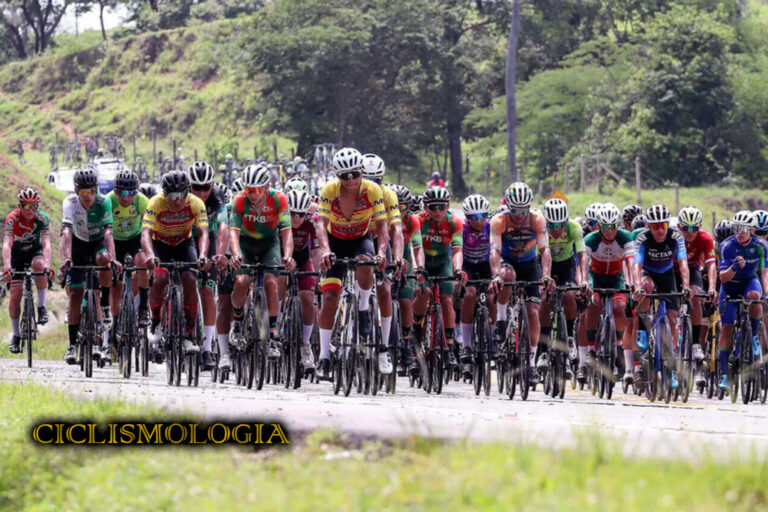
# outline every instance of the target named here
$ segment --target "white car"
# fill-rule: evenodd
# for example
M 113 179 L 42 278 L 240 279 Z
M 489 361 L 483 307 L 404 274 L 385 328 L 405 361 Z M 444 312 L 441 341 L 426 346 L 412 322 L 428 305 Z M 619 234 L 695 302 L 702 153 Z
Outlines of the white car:
M 104 194 L 110 192 L 114 187 L 114 181 L 117 173 L 128 168 L 123 159 L 111 158 L 96 158 L 89 166 L 95 170 L 99 177 L 99 191 Z M 73 177 L 78 168 L 76 167 L 62 167 L 48 174 L 47 181 L 59 190 L 68 193 L 74 193 L 74 188 Z

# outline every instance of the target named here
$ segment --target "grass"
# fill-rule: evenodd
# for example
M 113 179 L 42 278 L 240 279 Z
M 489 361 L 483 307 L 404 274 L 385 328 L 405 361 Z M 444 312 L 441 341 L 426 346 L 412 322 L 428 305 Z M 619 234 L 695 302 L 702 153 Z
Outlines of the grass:
M 603 441 L 584 442 L 577 450 L 549 451 L 503 443 L 479 444 L 466 443 L 444 444 L 419 438 L 396 442 L 354 442 L 330 431 L 315 432 L 302 441 L 294 438 L 292 448 L 257 452 L 241 447 L 187 449 L 104 449 L 35 447 L 29 439 L 29 426 L 35 418 L 90 419 L 100 423 L 118 418 L 165 418 L 162 410 L 111 400 L 78 400 L 66 394 L 37 385 L 0 383 L 0 427 L 4 435 L 0 439 L 0 510 L 120 510 L 135 509 L 170 510 L 221 510 L 257 507 L 261 510 L 473 510 L 484 509 L 507 510 L 765 510 L 768 506 L 765 488 L 768 466 L 764 460 L 726 463 L 707 462 L 695 465 L 684 462 L 622 459 L 617 448 Z

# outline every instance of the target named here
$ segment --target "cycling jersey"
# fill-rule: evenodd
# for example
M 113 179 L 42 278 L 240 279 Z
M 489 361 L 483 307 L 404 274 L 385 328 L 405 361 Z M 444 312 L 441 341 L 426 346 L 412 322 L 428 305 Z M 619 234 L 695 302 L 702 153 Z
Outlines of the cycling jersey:
M 36 252 L 42 250 L 42 237 L 49 235 L 49 219 L 46 213 L 38 209 L 32 219 L 26 220 L 21 213 L 21 209 L 14 209 L 7 217 L 5 223 L 5 235 L 13 237 L 13 243 L 12 247 L 13 251 Z
M 328 219 L 328 231 L 333 237 L 343 240 L 350 240 L 360 238 L 367 234 L 370 225 L 387 218 L 381 188 L 375 183 L 369 180 L 362 179 L 354 204 L 352 212 L 348 219 L 342 211 L 339 195 L 341 190 L 341 182 L 337 179 L 324 185 L 321 191 L 318 212 L 318 217 Z
M 537 254 L 537 242 L 538 234 L 547 232 L 543 216 L 534 213 L 530 213 L 526 223 L 521 226 L 513 227 L 508 213 L 502 213 L 494 217 L 491 222 L 497 224 L 502 222 L 501 237 L 501 256 L 510 262 L 524 262 L 536 260 Z M 544 236 L 546 246 L 548 247 L 548 237 Z
M 421 236 L 425 254 L 429 258 L 435 259 L 442 258 L 451 258 L 452 248 L 461 248 L 463 244 L 462 235 L 462 224 L 461 220 L 453 216 L 449 209 L 444 220 L 438 223 L 431 220 L 427 212 L 422 212 L 419 216 L 419 220 L 421 228 Z
M 225 202 L 223 194 L 221 192 L 214 188 L 205 201 L 206 213 L 208 220 L 209 233 L 218 233 L 218 225 L 223 222 L 228 222 L 228 214 L 226 210 Z M 197 237 L 196 232 L 193 232 L 193 237 Z
M 687 259 L 687 254 L 683 237 L 677 229 L 668 229 L 665 239 L 660 243 L 656 242 L 649 229 L 646 229 L 639 233 L 635 241 L 636 245 L 636 256 L 635 263 L 641 264 L 644 270 L 658 274 L 664 273 L 672 269 L 675 260 Z
M 113 189 L 107 196 L 111 203 L 113 222 L 113 236 L 116 241 L 125 241 L 140 235 L 143 215 L 149 202 L 148 198 L 139 192 L 135 195 L 131 204 L 127 207 L 123 207 L 119 204 L 117 196 Z
M 705 265 L 710 262 L 714 262 L 716 257 L 714 242 L 712 236 L 703 230 L 699 230 L 696 234 L 696 237 L 690 242 L 686 241 L 685 245 L 688 257 L 688 264 L 691 271 L 698 269 L 704 264 Z M 677 261 L 675 264 L 676 272 L 679 272 Z
M 171 211 L 165 194 L 159 194 L 150 199 L 143 218 L 142 227 L 151 229 L 153 233 L 153 239 L 160 241 L 172 246 L 178 245 L 191 236 L 192 227 L 205 228 L 209 227 L 204 202 L 192 194 L 188 194 L 183 207 L 180 211 Z
M 261 211 L 257 211 L 246 195 L 242 192 L 237 194 L 233 200 L 232 217 L 232 229 L 240 231 L 249 238 L 258 240 L 277 236 L 279 232 L 291 229 L 290 215 L 286 196 L 278 190 L 270 188 L 267 195 L 264 207 Z
M 380 185 L 382 196 L 384 203 L 384 208 L 386 212 L 388 226 L 391 227 L 394 225 L 402 222 L 397 194 L 388 187 L 384 185 Z M 369 233 L 375 238 L 377 235 L 375 223 L 371 223 L 369 227 Z
M 768 253 L 768 242 L 753 235 L 747 245 L 742 245 L 735 236 L 731 236 L 723 242 L 720 248 L 721 261 L 720 262 L 720 272 L 732 267 L 734 260 L 739 256 L 743 257 L 746 263 L 742 269 L 737 266 L 735 276 L 727 283 L 743 283 L 755 278 L 759 277 L 758 271 L 766 268 L 766 256 Z
M 403 218 L 403 226 L 404 248 L 411 242 L 414 249 L 422 246 L 421 229 L 421 225 L 418 216 L 408 213 L 407 212 Z
M 591 233 L 584 239 L 587 254 L 590 259 L 590 274 L 615 276 L 621 274 L 623 270 L 622 264 L 625 258 L 633 259 L 634 245 L 630 232 L 621 229 L 617 231 L 615 239 L 610 242 L 604 240 L 599 230 Z
M 585 243 L 581 227 L 576 221 L 569 219 L 565 227 L 561 238 L 554 238 L 549 231 L 549 246 L 552 259 L 553 262 L 564 262 L 572 258 L 574 254 L 574 249 L 576 253 L 585 252 Z
M 463 254 L 463 262 L 471 264 L 485 262 L 489 261 L 490 255 L 490 222 L 486 222 L 481 232 L 475 232 L 467 221 L 463 228 L 463 246 L 462 250 Z
M 77 195 L 73 194 L 69 196 L 63 201 L 62 216 L 62 227 L 72 228 L 74 237 L 85 242 L 95 241 L 103 238 L 105 230 L 111 227 L 113 223 L 111 201 L 105 196 L 97 192 L 94 203 L 87 211 L 81 204 Z
M 298 228 L 292 228 L 292 232 L 294 244 L 294 254 L 310 249 L 315 249 L 319 247 L 319 241 L 316 234 L 318 229 L 319 229 L 316 216 L 309 216 L 309 214 Z

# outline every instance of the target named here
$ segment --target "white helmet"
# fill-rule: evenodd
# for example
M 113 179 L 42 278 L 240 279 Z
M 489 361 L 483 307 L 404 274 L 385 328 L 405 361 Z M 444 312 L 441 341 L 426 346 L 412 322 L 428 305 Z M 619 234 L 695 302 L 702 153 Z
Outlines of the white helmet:
M 684 226 L 701 226 L 703 221 L 703 217 L 702 213 L 699 209 L 694 206 L 686 206 L 678 212 L 678 224 Z
M 553 198 L 545 201 L 543 213 L 545 220 L 549 223 L 554 223 L 567 222 L 569 215 L 569 208 L 567 203 L 563 200 L 559 198 Z
M 206 162 L 202 161 L 195 161 L 187 167 L 187 173 L 189 177 L 191 185 L 207 185 L 213 182 L 214 176 L 214 170 L 212 166 Z
M 490 205 L 488 200 L 480 194 L 474 194 L 467 197 L 463 202 L 463 211 L 466 216 L 477 214 L 487 214 Z
M 449 203 L 450 197 L 450 193 L 445 187 L 435 186 L 426 189 L 422 197 L 424 205 L 427 205 L 435 203 Z
M 615 204 L 611 203 L 604 203 L 598 212 L 598 221 L 602 224 L 619 224 L 622 219 L 622 215 L 621 211 Z
M 292 190 L 297 190 L 308 191 L 309 187 L 307 183 L 302 179 L 297 177 L 293 177 L 286 181 L 283 188 L 286 193 L 290 192 Z
M 306 213 L 309 209 L 312 202 L 311 197 L 306 191 L 300 190 L 291 190 L 287 195 L 289 211 L 293 212 Z
M 599 211 L 602 207 L 602 203 L 593 203 L 588 205 L 585 211 L 585 220 L 590 221 L 599 221 Z
M 666 222 L 670 219 L 670 214 L 666 206 L 662 204 L 656 204 L 649 207 L 646 211 L 646 217 L 648 223 L 657 223 Z
M 215 182 L 213 186 L 215 190 L 219 192 L 225 203 L 230 203 L 232 198 L 232 193 L 229 189 L 224 183 L 220 182 Z
M 533 193 L 529 186 L 523 182 L 513 182 L 506 190 L 504 196 L 504 202 L 508 208 L 529 208 L 533 201 Z
M 752 228 L 756 227 L 756 220 L 754 214 L 750 211 L 746 210 L 742 210 L 734 214 L 732 222 L 732 226 L 747 226 Z
M 344 172 L 359 170 L 363 167 L 363 158 L 359 151 L 353 148 L 342 148 L 335 153 L 333 157 L 333 169 L 336 174 Z
M 244 190 L 244 186 L 242 181 L 241 178 L 236 178 L 238 179 L 233 180 L 231 188 L 232 188 L 233 194 L 240 192 Z
M 369 152 L 368 154 L 363 155 L 363 169 L 362 173 L 364 178 L 369 179 L 381 179 L 385 173 L 385 165 L 383 160 L 378 156 Z
M 253 164 L 246 167 L 243 171 L 241 178 L 243 186 L 251 188 L 262 187 L 267 187 L 270 182 L 270 173 L 266 166 Z

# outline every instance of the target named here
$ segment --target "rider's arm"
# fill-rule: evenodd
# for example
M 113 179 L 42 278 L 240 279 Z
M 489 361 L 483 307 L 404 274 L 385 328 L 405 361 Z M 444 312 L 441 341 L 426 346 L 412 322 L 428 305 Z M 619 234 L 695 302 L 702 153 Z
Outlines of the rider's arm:
M 577 285 L 580 286 L 586 281 L 586 277 L 587 275 L 589 262 L 586 251 L 582 251 L 577 253 L 579 263 L 578 267 L 576 274 Z
M 73 232 L 71 227 L 65 227 L 62 227 L 62 231 L 60 241 L 60 258 L 62 263 L 67 260 L 71 260 L 72 254 L 72 238 Z
M 223 221 L 219 223 L 218 228 L 216 254 L 222 257 L 226 252 L 227 247 L 228 249 L 229 237 L 229 231 L 230 231 L 228 222 Z
M 424 250 L 422 245 L 413 248 L 413 251 L 416 268 L 424 268 L 425 264 L 425 255 Z
M 679 266 L 682 284 L 683 289 L 690 289 L 690 284 L 689 280 L 690 276 L 687 258 L 679 261 Z
M 541 261 L 543 278 L 548 279 L 551 275 L 551 262 L 552 264 L 551 254 L 549 248 L 549 241 L 544 219 L 543 217 L 537 215 L 532 222 L 532 226 L 537 234 L 537 246 L 541 257 Z
M 209 245 L 209 231 L 206 225 L 205 227 L 197 227 L 198 245 L 199 252 L 198 255 L 199 258 L 207 258 Z
M 392 245 L 392 255 L 394 261 L 398 261 L 403 259 L 404 245 L 403 231 L 403 227 L 401 222 L 396 222 L 389 229 Z
M 318 251 L 321 256 L 326 254 L 330 252 L 328 238 L 328 227 L 330 220 L 326 217 L 319 217 L 318 219 L 319 223 L 316 232 L 319 248 L 318 246 Z
M 240 229 L 233 227 L 230 231 L 229 245 L 232 256 L 235 259 L 240 259 L 242 256 L 240 246 Z
M 5 270 L 11 270 L 11 251 L 14 241 L 14 236 L 11 234 L 6 234 L 3 239 L 3 246 L 2 253 Z M 49 253 L 50 251 L 50 241 L 49 243 Z
M 294 242 L 291 228 L 280 231 L 282 254 L 283 252 L 283 258 L 287 258 L 292 257 L 293 254 Z
M 490 256 L 489 260 L 492 276 L 497 276 L 500 271 L 501 234 L 504 229 L 504 218 L 499 215 L 492 217 L 490 224 Z
M 155 257 L 152 243 L 152 229 L 144 227 L 141 233 L 141 247 L 146 256 L 149 261 Z
M 763 288 L 763 290 L 768 290 L 768 268 L 762 268 L 761 271 L 761 280 Z M 765 291 L 764 294 L 765 296 Z
M 734 264 L 731 254 L 732 254 L 731 245 L 726 241 L 721 246 L 719 279 L 721 283 L 730 282 L 736 274 L 736 270 L 733 268 Z
M 110 226 L 104 230 L 104 238 L 105 244 L 107 251 L 110 260 L 115 260 L 116 256 L 115 246 L 112 227 Z
M 387 221 L 386 217 L 376 220 L 376 227 L 378 239 L 378 252 L 380 257 L 386 258 L 386 253 L 389 242 L 389 237 Z
M 716 289 L 717 275 L 715 260 L 713 259 L 712 261 L 708 261 L 705 265 L 706 272 L 707 272 L 709 287 L 709 292 L 714 293 Z
M 41 236 L 41 240 L 43 252 L 44 261 L 46 268 L 50 269 L 52 264 L 51 247 L 51 242 L 49 234 L 45 234 Z

